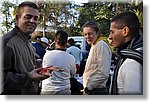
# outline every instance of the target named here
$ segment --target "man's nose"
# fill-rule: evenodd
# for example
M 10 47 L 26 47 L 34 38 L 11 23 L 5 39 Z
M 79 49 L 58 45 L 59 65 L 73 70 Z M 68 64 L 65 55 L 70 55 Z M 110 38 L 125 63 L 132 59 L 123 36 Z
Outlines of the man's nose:
M 33 16 L 30 20 L 30 22 L 36 22 L 35 18 Z

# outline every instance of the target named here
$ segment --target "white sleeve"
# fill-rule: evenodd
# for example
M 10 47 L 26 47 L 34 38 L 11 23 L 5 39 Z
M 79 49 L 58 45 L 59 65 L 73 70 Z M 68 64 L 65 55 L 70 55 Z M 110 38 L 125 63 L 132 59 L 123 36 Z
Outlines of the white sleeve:
M 70 71 L 71 77 L 75 76 L 77 69 L 76 70 L 75 58 L 74 59 L 72 55 L 71 63 L 70 61 L 71 67 Z
M 120 68 L 118 74 L 117 82 L 120 95 L 121 94 L 141 94 L 142 90 L 142 69 L 143 69 L 141 65 L 142 64 L 140 64 L 134 60 L 130 59 L 126 59 Z

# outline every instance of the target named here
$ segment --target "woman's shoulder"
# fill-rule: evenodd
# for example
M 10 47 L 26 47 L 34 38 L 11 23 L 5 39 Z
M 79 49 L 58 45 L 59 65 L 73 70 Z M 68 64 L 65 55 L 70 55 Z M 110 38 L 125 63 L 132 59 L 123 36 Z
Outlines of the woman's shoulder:
M 110 49 L 109 45 L 103 40 L 100 40 L 100 41 L 96 43 L 95 48 L 104 48 L 102 47 L 109 49 Z
M 97 41 L 97 44 L 106 45 L 108 45 L 106 41 L 102 40 L 101 39 L 98 43 Z

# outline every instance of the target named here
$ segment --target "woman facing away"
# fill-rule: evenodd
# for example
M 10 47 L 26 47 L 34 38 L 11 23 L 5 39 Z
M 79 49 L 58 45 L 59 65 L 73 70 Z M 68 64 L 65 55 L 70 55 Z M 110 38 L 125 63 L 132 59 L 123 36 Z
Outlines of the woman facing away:
M 55 72 L 57 71 L 52 72 L 52 76 L 42 81 L 42 87 L 41 94 L 44 95 L 69 95 L 71 94 L 70 85 L 70 78 L 74 76 L 76 73 L 76 69 L 75 58 L 73 56 L 66 52 L 66 47 L 68 36 L 68 34 L 66 32 L 62 31 L 57 31 L 55 35 L 54 42 L 55 40 L 55 50 L 49 51 L 47 51 L 43 58 L 43 67 L 54 66 L 59 66 L 61 68 L 62 72 Z

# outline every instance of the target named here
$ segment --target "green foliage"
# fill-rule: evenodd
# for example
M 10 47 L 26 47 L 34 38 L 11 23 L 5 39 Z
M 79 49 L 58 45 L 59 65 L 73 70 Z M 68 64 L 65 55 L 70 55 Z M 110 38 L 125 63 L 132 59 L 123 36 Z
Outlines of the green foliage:
M 143 23 L 143 2 L 108 2 L 102 1 L 104 2 L 98 1 L 100 2 L 89 2 L 82 5 L 84 6 L 82 6 L 77 9 L 80 13 L 77 25 L 78 26 L 81 28 L 84 23 L 89 20 L 95 20 L 99 25 L 100 23 L 101 29 L 102 27 L 103 36 L 107 36 L 109 33 L 109 23 L 111 22 L 109 22 L 112 17 L 121 12 L 126 11 L 131 11 L 136 13 L 139 18 L 141 25 L 142 27 Z
M 70 24 L 69 20 L 71 19 L 75 21 L 74 19 L 75 15 L 73 14 L 71 10 L 73 6 L 71 6 L 73 5 L 69 2 L 56 3 L 48 1 L 46 2 L 37 2 L 38 6 L 39 6 L 40 12 L 39 25 L 43 26 L 43 27 L 47 25 L 47 26 L 51 26 L 52 28 L 57 29 L 61 27 L 65 27 Z M 50 24 L 45 24 L 48 23 Z
M 14 22 L 14 20 L 11 20 L 11 12 L 12 14 L 11 10 L 14 5 L 14 4 L 8 1 L 3 1 L 2 4 L 1 12 L 2 12 L 4 20 L 3 18 L 3 21 L 1 22 L 1 26 L 6 28 L 4 28 L 5 30 L 1 31 L 5 33 L 8 32 L 11 28 L 12 30 L 12 25 Z
M 141 2 L 123 2 L 125 3 L 119 2 L 105 2 L 107 1 L 91 2 L 85 3 L 82 5 L 77 5 L 73 3 L 69 2 L 51 2 L 51 0 L 46 0 L 46 2 L 44 2 L 37 0 L 36 3 L 39 7 L 40 13 L 39 22 L 39 26 L 40 26 L 46 29 L 46 27 L 49 27 L 55 30 L 61 29 L 66 30 L 70 37 L 71 36 L 82 35 L 82 33 L 81 28 L 84 23 L 89 20 L 94 20 L 98 23 L 99 23 L 102 29 L 103 35 L 103 36 L 107 36 L 109 31 L 109 22 L 112 17 L 117 14 L 124 11 L 131 11 L 136 13 L 139 18 L 141 26 L 143 26 L 143 1 Z M 12 2 L 5 1 L 3 3 L 2 1 L 2 6 L 1 10 L 3 15 L 4 15 L 3 20 L 1 23 L 1 25 L 2 27 L 6 27 L 6 31 L 8 31 L 12 28 L 15 21 L 14 20 L 12 17 L 12 13 L 14 16 L 16 12 L 16 2 L 10 3 Z M 10 12 L 11 7 L 12 8 L 14 8 L 14 12 Z M 51 39 L 51 37 L 54 35 L 49 34 Z M 45 31 L 45 33 L 47 37 L 47 33 Z M 50 33 L 52 32 L 54 31 L 50 31 Z M 4 33 L 5 31 L 3 30 L 2 28 L 3 31 Z
M 141 25 L 143 28 L 143 0 L 141 3 L 137 3 L 135 2 L 131 3 L 130 11 L 133 11 L 138 17 Z

